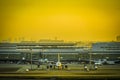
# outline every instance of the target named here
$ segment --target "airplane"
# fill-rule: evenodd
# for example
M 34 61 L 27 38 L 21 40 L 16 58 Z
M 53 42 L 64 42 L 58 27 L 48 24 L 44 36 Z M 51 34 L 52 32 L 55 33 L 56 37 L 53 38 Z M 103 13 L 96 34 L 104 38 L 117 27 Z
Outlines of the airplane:
M 61 69 L 68 68 L 68 67 L 64 62 L 63 64 L 60 60 L 60 56 L 58 52 L 58 57 L 57 55 L 58 59 L 56 63 L 50 63 L 47 65 L 47 69 L 53 69 L 54 68 L 55 70 L 56 66 L 59 70 Z
M 60 56 L 58 52 L 58 60 L 56 64 L 56 65 L 58 68 L 58 69 L 62 68 L 62 63 L 60 61 Z

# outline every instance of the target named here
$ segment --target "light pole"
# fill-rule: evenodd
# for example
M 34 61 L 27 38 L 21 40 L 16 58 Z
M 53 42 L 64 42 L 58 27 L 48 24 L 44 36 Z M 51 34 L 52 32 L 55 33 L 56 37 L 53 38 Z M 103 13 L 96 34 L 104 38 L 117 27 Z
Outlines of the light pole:
M 43 48 L 41 51 L 42 54 L 42 58 L 45 59 L 45 55 L 44 52 L 47 51 Z
M 90 61 L 89 62 L 90 66 L 89 69 L 93 68 L 92 67 L 91 65 L 92 61 L 91 63 L 92 59 L 91 61 L 92 57 L 91 48 L 89 52 L 90 57 Z
M 32 49 L 30 49 L 30 53 L 31 57 L 30 56 L 31 62 L 31 71 L 32 69 Z

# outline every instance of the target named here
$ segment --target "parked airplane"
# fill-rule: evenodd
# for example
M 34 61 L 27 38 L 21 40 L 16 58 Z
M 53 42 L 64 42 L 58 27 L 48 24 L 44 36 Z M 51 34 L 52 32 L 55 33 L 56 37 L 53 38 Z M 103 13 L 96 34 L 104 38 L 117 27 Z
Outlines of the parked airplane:
M 58 52 L 58 60 L 56 64 L 56 66 L 60 68 L 62 65 L 60 61 L 60 56 Z
M 50 63 L 47 65 L 47 69 L 55 69 L 57 67 L 59 69 L 63 69 L 68 67 L 64 62 L 63 64 L 60 60 L 60 56 L 58 52 L 58 59 L 56 63 Z

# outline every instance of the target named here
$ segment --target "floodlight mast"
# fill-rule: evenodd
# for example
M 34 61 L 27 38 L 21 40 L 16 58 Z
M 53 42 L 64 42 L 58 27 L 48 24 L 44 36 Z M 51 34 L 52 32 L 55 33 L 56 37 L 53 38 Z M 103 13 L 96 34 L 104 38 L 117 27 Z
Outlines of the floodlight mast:
M 92 52 L 90 48 L 89 53 L 90 57 L 89 55 L 90 58 L 88 59 L 90 59 L 89 64 L 90 65 L 89 69 L 91 69 L 92 64 L 91 66 L 92 61 L 91 63 L 92 59 Z
M 31 57 L 30 56 L 31 60 L 31 71 L 32 69 L 32 49 L 30 49 L 30 53 Z
M 58 52 L 58 62 L 60 62 L 60 56 Z

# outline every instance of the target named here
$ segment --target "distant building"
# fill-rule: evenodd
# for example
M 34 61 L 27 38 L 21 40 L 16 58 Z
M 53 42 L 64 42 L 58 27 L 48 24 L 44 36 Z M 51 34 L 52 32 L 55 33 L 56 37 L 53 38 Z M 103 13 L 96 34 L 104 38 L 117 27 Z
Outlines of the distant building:
M 61 43 L 59 42 L 63 43 L 65 41 L 63 40 L 58 40 L 54 39 L 56 40 L 46 39 L 42 39 L 38 41 L 41 43 Z
M 120 42 L 120 35 L 116 37 L 116 41 Z

